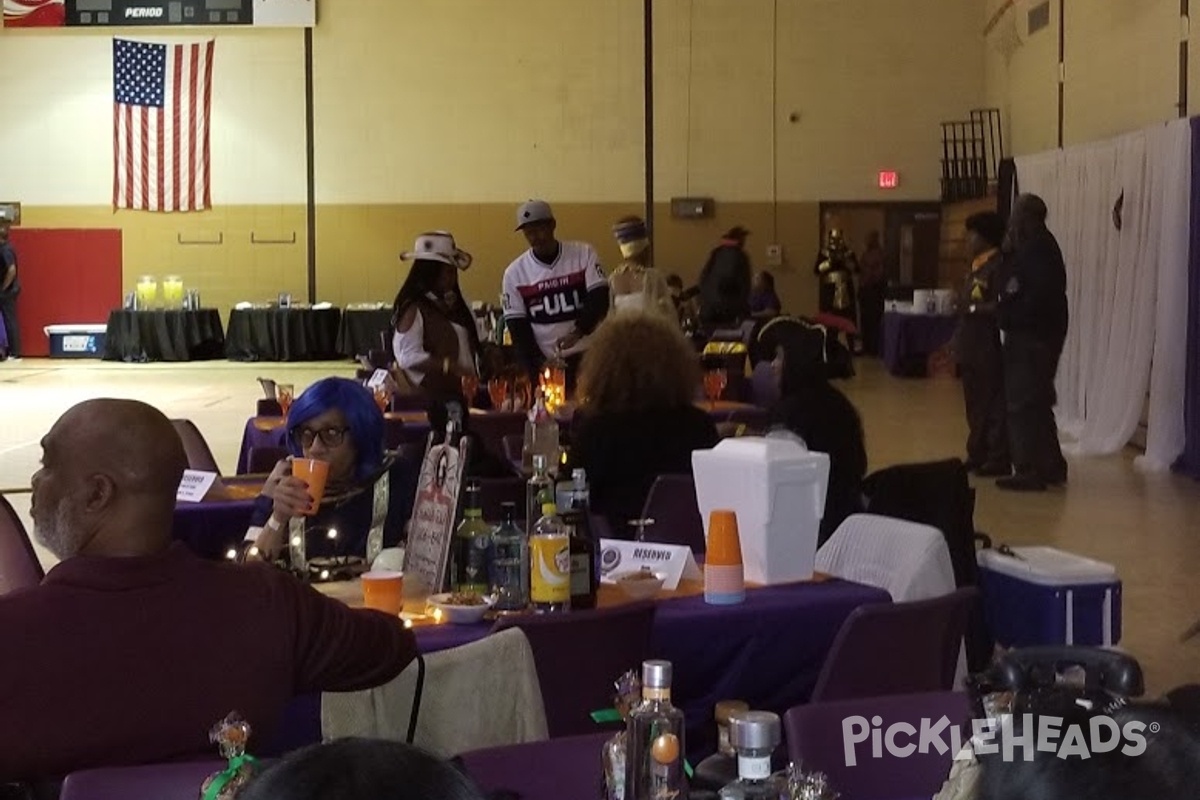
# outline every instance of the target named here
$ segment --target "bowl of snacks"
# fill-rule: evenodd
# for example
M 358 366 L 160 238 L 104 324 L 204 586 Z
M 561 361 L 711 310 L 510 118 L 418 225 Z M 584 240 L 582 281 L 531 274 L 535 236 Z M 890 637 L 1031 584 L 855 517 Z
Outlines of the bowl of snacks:
M 435 616 L 439 616 L 442 621 L 454 624 L 472 624 L 480 622 L 495 602 L 492 596 L 469 592 L 454 592 L 433 595 L 428 598 L 428 605 L 435 610 Z
M 661 590 L 665 580 L 665 574 L 655 572 L 648 567 L 643 567 L 638 570 L 619 573 L 613 577 L 614 582 L 630 599 L 641 600 L 653 598 Z

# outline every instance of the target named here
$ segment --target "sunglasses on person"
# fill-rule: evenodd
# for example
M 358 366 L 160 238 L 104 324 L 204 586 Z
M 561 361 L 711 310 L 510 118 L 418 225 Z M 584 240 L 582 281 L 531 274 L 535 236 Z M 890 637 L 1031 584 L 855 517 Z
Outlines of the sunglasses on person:
M 340 446 L 343 442 L 346 434 L 350 429 L 346 427 L 331 427 L 318 430 L 302 427 L 295 429 L 292 433 L 292 440 L 302 448 L 310 448 L 318 438 L 326 447 L 333 448 Z

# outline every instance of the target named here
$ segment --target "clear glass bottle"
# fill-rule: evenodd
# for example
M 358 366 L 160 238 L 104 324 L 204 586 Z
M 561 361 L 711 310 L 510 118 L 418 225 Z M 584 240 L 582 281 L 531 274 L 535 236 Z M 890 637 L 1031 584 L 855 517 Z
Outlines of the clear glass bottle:
M 555 489 L 553 480 L 549 477 L 549 463 L 545 456 L 539 454 L 534 456 L 532 460 L 533 475 L 527 483 L 525 518 L 526 531 L 531 534 L 535 525 L 542 515 L 543 506 L 548 503 L 555 504 Z
M 570 500 L 569 508 L 561 515 L 568 529 L 570 538 L 571 576 L 571 608 L 576 609 L 588 609 L 596 607 L 599 585 L 598 548 L 592 536 L 588 518 L 588 506 L 589 492 L 585 470 L 580 468 L 573 471 L 573 484 L 569 494 Z
M 464 593 L 487 594 L 489 590 L 489 565 L 491 554 L 492 526 L 483 520 L 480 485 L 473 480 L 466 486 L 463 519 L 456 531 L 454 540 L 451 579 L 452 586 L 455 591 Z
M 631 712 L 628 725 L 625 792 L 625 800 L 661 800 L 665 798 L 686 799 L 688 792 L 684 767 L 685 749 L 685 729 L 683 712 L 671 704 L 672 665 L 669 661 L 651 660 L 643 663 L 642 702 Z
M 559 450 L 559 429 L 558 422 L 548 410 L 543 389 L 538 386 L 535 399 L 527 415 L 524 432 L 523 453 L 523 464 L 527 469 L 531 467 L 534 459 L 539 455 L 546 457 L 546 467 L 548 471 L 557 471 Z
M 568 531 L 557 514 L 555 505 L 552 500 L 542 506 L 542 515 L 535 525 L 529 539 L 530 575 L 530 600 L 534 610 L 544 613 L 568 611 L 571 606 L 571 576 L 570 545 Z
M 756 711 L 751 711 L 733 715 L 730 720 L 730 742 L 737 753 L 738 779 L 722 788 L 719 794 L 720 800 L 778 800 L 787 796 L 787 783 L 781 776 L 772 773 L 771 757 L 781 742 L 781 720 L 775 713 Z
M 495 609 L 499 611 L 523 611 L 529 606 L 529 560 L 527 535 L 516 523 L 516 503 L 506 502 L 502 504 L 502 522 L 492 533 L 493 557 L 491 567 L 491 589 L 496 598 Z

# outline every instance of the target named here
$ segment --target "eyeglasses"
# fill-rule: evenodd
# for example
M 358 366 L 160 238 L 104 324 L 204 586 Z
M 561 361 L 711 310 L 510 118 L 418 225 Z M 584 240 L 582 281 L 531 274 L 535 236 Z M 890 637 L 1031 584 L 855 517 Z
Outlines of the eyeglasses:
M 340 446 L 343 442 L 346 434 L 350 429 L 346 427 L 328 427 L 315 431 L 311 429 L 302 427 L 293 431 L 292 436 L 293 440 L 303 448 L 308 448 L 312 446 L 318 437 L 326 447 L 333 448 Z

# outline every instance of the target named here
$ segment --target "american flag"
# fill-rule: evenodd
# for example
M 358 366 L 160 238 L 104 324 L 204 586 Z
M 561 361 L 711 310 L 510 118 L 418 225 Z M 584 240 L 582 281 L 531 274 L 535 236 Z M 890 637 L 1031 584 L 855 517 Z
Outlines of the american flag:
M 210 177 L 210 136 L 211 84 L 214 41 L 177 46 L 113 39 L 114 96 L 114 208 L 160 211 L 200 211 L 211 208 Z

